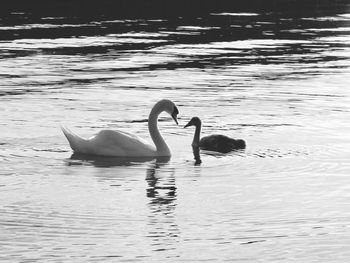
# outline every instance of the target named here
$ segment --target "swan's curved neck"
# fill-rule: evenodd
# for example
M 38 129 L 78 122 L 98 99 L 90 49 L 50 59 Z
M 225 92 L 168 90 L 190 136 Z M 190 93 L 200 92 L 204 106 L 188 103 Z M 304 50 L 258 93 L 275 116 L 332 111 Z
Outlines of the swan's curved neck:
M 164 111 L 164 109 L 163 108 L 156 105 L 155 106 L 152 110 L 151 110 L 148 121 L 148 127 L 150 135 L 156 147 L 157 151 L 157 156 L 170 156 L 170 150 L 168 146 L 164 140 L 158 129 L 158 124 L 157 126 L 158 121 L 158 117 L 160 113 Z
M 192 146 L 199 146 L 200 136 L 201 128 L 201 124 L 199 123 L 200 124 L 196 124 L 196 127 L 193 139 Z

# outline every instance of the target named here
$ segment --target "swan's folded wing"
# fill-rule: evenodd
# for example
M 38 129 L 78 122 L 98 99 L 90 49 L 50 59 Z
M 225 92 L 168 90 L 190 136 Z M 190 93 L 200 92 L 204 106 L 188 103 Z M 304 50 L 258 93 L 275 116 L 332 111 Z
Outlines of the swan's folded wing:
M 112 156 L 128 156 L 133 157 L 144 156 L 149 156 L 153 155 L 156 149 L 146 141 L 136 135 L 119 131 L 103 130 L 95 136 L 89 139 L 89 150 L 92 154 Z

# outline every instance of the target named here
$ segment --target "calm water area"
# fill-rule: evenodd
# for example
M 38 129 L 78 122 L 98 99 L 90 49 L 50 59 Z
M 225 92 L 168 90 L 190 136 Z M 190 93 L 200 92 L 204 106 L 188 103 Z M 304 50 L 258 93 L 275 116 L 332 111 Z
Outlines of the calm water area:
M 14 11 L 0 14 L 0 262 L 302 262 L 347 262 L 350 257 L 350 9 L 347 3 L 298 12 L 227 10 L 182 16 L 125 17 L 101 14 L 89 15 L 39 13 Z M 153 105 L 162 98 L 172 99 L 180 110 L 178 127 L 167 114 L 160 115 L 159 128 L 172 152 L 171 159 L 94 158 L 74 155 L 60 128 L 63 124 L 78 134 L 88 138 L 103 129 L 121 130 L 133 133 L 151 142 L 147 126 L 148 115 Z M 224 154 L 200 151 L 201 164 L 196 165 L 191 146 L 194 128 L 182 128 L 194 115 L 203 121 L 202 135 L 221 134 L 246 140 L 247 146 L 245 150 Z

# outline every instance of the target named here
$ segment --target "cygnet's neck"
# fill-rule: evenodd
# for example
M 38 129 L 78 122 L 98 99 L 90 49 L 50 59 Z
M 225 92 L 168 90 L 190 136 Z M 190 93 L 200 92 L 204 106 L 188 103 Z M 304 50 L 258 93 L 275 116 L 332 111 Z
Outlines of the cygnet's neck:
M 194 138 L 193 136 L 192 146 L 199 146 L 200 137 L 201 127 L 201 123 L 198 123 L 194 126 L 196 127 L 195 129 Z
M 170 150 L 168 146 L 164 140 L 158 129 L 158 124 L 157 126 L 158 121 L 158 117 L 165 109 L 163 105 L 156 104 L 152 109 L 149 115 L 148 122 L 148 127 L 150 135 L 156 147 L 157 152 L 157 156 L 169 156 L 171 155 Z

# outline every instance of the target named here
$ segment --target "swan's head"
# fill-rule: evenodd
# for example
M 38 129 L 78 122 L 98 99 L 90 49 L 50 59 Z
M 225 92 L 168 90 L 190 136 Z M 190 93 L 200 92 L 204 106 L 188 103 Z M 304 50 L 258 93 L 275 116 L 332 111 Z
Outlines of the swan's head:
M 173 119 L 176 123 L 178 125 L 177 115 L 179 114 L 179 111 L 176 105 L 170 100 L 164 99 L 160 101 L 155 105 L 155 107 L 159 107 L 162 110 L 168 113 Z
M 183 127 L 185 128 L 191 126 L 196 126 L 196 127 L 201 125 L 201 121 L 200 118 L 196 117 L 194 117 Z

